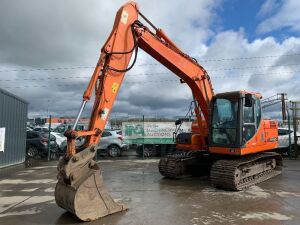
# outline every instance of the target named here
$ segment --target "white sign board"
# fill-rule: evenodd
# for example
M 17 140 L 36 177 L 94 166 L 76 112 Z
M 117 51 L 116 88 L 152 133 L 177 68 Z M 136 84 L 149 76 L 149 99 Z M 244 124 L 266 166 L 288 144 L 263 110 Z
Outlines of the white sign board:
M 5 139 L 5 128 L 0 128 L 0 153 L 2 151 L 3 152 L 4 151 Z
M 173 135 L 173 131 L 175 133 L 176 127 L 174 122 L 122 122 L 122 133 L 125 138 L 125 142 L 129 144 L 145 143 L 148 144 L 174 144 Z M 191 122 L 184 122 L 180 127 L 178 133 L 187 132 L 191 132 Z

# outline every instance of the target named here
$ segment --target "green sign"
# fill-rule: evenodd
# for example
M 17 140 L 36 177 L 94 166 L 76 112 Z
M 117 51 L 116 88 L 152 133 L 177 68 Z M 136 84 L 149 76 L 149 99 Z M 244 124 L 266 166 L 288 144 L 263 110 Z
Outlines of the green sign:
M 176 129 L 174 122 L 122 122 L 122 132 L 126 143 L 129 144 L 174 144 L 173 138 L 173 134 Z M 186 122 L 181 125 L 179 132 L 190 132 L 191 128 L 191 122 Z

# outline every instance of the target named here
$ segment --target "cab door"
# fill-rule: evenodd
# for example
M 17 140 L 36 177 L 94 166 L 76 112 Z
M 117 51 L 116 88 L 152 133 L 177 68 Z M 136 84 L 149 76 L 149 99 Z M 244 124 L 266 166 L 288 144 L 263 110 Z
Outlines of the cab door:
M 243 133 L 243 143 L 245 144 L 251 139 L 255 136 L 260 125 L 261 119 L 261 111 L 260 100 L 252 95 L 248 94 L 246 94 L 244 99 L 243 97 L 243 129 L 242 127 Z

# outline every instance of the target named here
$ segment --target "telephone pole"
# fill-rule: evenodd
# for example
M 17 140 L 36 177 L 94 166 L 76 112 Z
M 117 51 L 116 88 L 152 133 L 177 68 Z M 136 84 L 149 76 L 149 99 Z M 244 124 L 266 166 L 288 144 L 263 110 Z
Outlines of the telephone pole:
M 281 93 L 279 94 L 280 96 L 281 105 L 282 113 L 282 121 L 286 121 L 287 119 L 286 110 L 286 106 L 287 94 L 285 93 Z
M 298 138 L 297 133 L 298 129 L 298 125 L 300 118 L 299 114 L 298 113 L 300 109 L 300 102 L 295 101 L 291 101 L 290 104 L 291 104 L 292 116 L 293 125 L 294 135 L 294 152 L 297 157 L 298 153 L 298 147 L 297 143 Z

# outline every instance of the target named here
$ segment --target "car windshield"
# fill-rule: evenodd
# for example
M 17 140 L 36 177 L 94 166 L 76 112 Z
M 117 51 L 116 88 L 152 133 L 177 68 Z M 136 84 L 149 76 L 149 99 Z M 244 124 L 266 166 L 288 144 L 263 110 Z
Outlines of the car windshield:
M 236 143 L 236 134 L 237 124 L 238 100 L 236 99 L 231 99 L 219 98 L 214 101 L 213 109 L 212 128 L 212 140 L 213 144 L 230 145 L 232 145 Z

